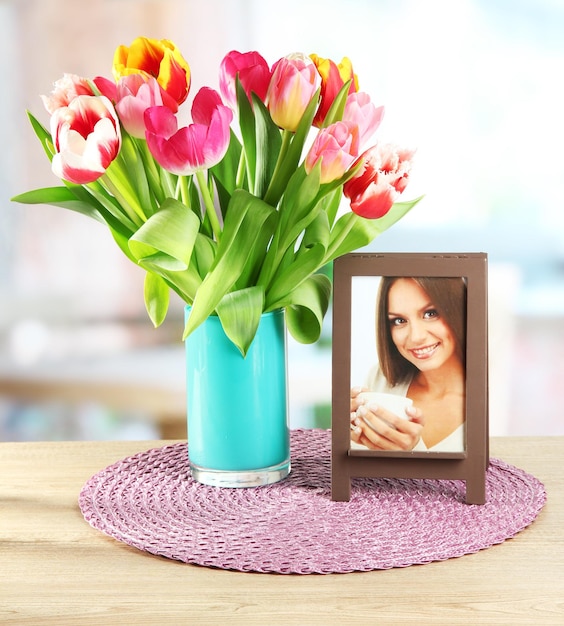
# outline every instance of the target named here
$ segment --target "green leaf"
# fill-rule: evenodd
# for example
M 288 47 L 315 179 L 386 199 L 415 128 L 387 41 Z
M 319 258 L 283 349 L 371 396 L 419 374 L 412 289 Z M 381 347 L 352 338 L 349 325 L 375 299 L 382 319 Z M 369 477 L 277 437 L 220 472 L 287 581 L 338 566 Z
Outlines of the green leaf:
M 184 302 L 191 305 L 194 300 L 198 290 L 202 283 L 202 280 L 194 268 L 191 267 L 182 272 L 176 272 L 172 273 L 162 272 L 162 275 L 169 284 L 172 289 L 177 293 Z
M 323 122 L 323 127 L 326 127 L 338 121 L 342 121 L 347 98 L 352 80 L 351 78 L 343 85 L 331 105 L 330 109 L 329 109 Z
M 50 132 L 36 119 L 31 112 L 27 111 L 27 114 L 30 121 L 33 129 L 36 135 L 40 141 L 49 160 L 51 162 L 55 152 Z
M 163 278 L 151 272 L 147 272 L 145 276 L 144 287 L 144 296 L 146 308 L 148 314 L 155 327 L 160 326 L 164 320 L 168 311 L 169 301 L 169 287 Z
M 105 220 L 108 224 L 112 223 L 117 228 L 124 228 L 132 234 L 139 227 L 128 216 L 117 199 L 110 194 L 98 181 L 95 181 L 84 186 L 68 184 L 69 187 L 77 197 L 82 198 L 86 202 L 94 204 L 102 214 Z
M 261 271 L 258 283 L 268 288 L 274 276 L 279 272 L 281 263 L 287 256 L 288 252 L 292 253 L 297 239 L 315 218 L 321 207 L 317 201 L 320 186 L 319 181 L 320 167 L 314 168 L 310 174 L 306 174 L 304 168 L 300 167 L 291 178 L 281 204 L 279 212 L 279 220 L 272 243 L 265 258 Z
M 249 189 L 253 190 L 255 186 L 255 178 L 257 154 L 255 117 L 251 105 L 243 88 L 240 83 L 237 77 L 236 84 L 237 103 L 239 114 L 239 126 L 246 158 L 247 172 L 249 180 Z
M 244 358 L 258 330 L 264 304 L 264 292 L 262 288 L 254 286 L 226 294 L 217 306 L 217 312 L 226 335 L 240 350 Z
M 325 196 L 323 198 L 321 202 L 325 213 L 326 213 L 328 222 L 330 228 L 332 228 L 336 218 L 343 196 L 342 186 L 330 192 Z
M 77 199 L 76 195 L 68 187 L 60 187 L 43 188 L 30 191 L 12 197 L 11 201 L 27 204 L 47 204 L 60 207 L 80 213 L 98 221 L 105 222 L 98 210 L 90 204 Z
M 328 308 L 331 292 L 331 282 L 328 277 L 322 274 L 315 274 L 293 291 L 285 302 L 287 328 L 291 334 L 298 342 L 306 344 L 313 343 L 319 339 L 321 332 L 323 320 Z
M 331 234 L 330 232 L 329 219 L 328 215 L 326 211 L 320 211 L 306 229 L 300 246 L 299 253 L 319 243 L 326 249 L 329 243 Z
M 331 233 L 331 239 L 324 262 L 328 262 L 336 258 L 353 251 L 364 247 L 374 240 L 381 232 L 375 220 L 371 220 L 365 219 L 353 213 L 346 213 L 338 219 Z
M 255 117 L 256 147 L 256 165 L 254 183 L 254 195 L 260 198 L 263 198 L 274 174 L 277 161 L 277 157 L 280 152 L 282 142 L 282 138 L 278 127 L 272 120 L 270 114 L 260 99 L 254 94 L 252 94 Z
M 280 221 L 279 230 L 281 234 L 280 239 L 280 244 L 284 249 L 295 242 L 299 235 L 316 216 L 314 209 L 318 197 L 320 186 L 320 163 L 308 175 L 302 167 L 296 171 L 289 182 L 280 207 Z
M 278 220 L 278 213 L 274 211 L 268 223 L 268 227 L 263 228 L 255 233 L 255 237 L 245 266 L 235 284 L 234 288 L 239 289 L 258 284 L 258 278 L 260 274 L 262 266 L 267 255 L 269 247 L 276 224 Z
M 127 171 L 127 178 L 130 183 L 131 188 L 135 191 L 140 205 L 147 216 L 152 215 L 157 208 L 155 201 L 150 191 L 144 160 L 139 152 L 135 143 L 128 133 L 122 129 L 122 144 L 118 160 L 122 170 Z
M 234 192 L 226 216 L 222 237 L 217 250 L 214 264 L 198 290 L 184 333 L 184 339 L 213 312 L 225 294 L 229 292 L 244 270 L 248 261 L 251 257 L 257 234 L 264 229 L 272 230 L 276 215 L 275 209 L 246 191 L 239 189 Z
M 129 246 L 132 253 L 138 261 L 155 268 L 160 268 L 171 271 L 181 271 L 188 268 L 196 238 L 199 232 L 200 222 L 195 214 L 190 209 L 180 202 L 169 197 L 161 206 L 159 210 L 148 219 L 130 239 Z
M 142 160 L 144 171 L 150 191 L 155 199 L 157 205 L 161 204 L 167 196 L 163 191 L 160 182 L 160 168 L 149 149 L 145 140 L 138 138 L 134 138 L 130 136 L 130 137 L 134 144 L 140 159 Z
M 388 213 L 381 218 L 372 220 L 361 217 L 353 213 L 348 213 L 342 216 L 337 222 L 331 233 L 331 241 L 328 248 L 325 263 L 338 257 L 368 245 L 380 234 L 392 226 L 416 205 L 424 197 L 422 196 L 413 200 L 394 204 Z
M 196 270 L 203 280 L 210 270 L 213 264 L 217 250 L 217 243 L 207 236 L 199 232 L 196 239 L 192 256 L 192 262 L 195 266 Z
M 242 145 L 232 129 L 230 132 L 230 141 L 228 149 L 224 157 L 219 163 L 209 170 L 214 180 L 223 216 L 225 214 L 231 195 L 237 186 L 237 176 L 242 150 Z
M 266 308 L 270 310 L 274 308 L 281 308 L 281 304 L 284 300 L 293 290 L 297 288 L 321 266 L 325 255 L 325 248 L 320 242 L 305 250 L 289 264 L 273 282 L 266 295 Z
M 394 203 L 392 207 L 388 213 L 382 217 L 374 221 L 378 224 L 379 232 L 381 233 L 388 229 L 402 218 L 417 204 L 425 197 L 422 195 L 412 200 L 399 202 Z

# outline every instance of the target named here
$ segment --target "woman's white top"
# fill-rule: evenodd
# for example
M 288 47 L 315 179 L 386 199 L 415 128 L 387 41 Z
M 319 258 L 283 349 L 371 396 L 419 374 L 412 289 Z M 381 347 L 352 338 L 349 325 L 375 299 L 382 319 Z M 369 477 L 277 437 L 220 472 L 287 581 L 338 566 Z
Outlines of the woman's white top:
M 406 397 L 412 379 L 394 386 L 390 386 L 387 380 L 378 366 L 374 366 L 370 371 L 367 379 L 365 385 L 369 390 L 384 393 L 388 393 L 401 396 Z M 465 446 L 465 440 L 464 442 L 465 430 L 463 423 L 456 430 L 435 445 L 428 448 L 421 438 L 418 443 L 413 449 L 413 451 L 464 452 Z M 355 449 L 368 449 L 364 446 L 351 441 L 351 446 Z

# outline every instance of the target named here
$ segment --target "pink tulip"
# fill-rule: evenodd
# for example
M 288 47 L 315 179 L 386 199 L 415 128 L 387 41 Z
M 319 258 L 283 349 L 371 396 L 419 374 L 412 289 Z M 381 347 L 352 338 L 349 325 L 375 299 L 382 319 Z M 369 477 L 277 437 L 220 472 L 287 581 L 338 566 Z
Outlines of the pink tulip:
M 295 132 L 306 109 L 315 95 L 321 84 L 321 78 L 314 64 L 310 58 L 300 53 L 296 53 L 282 58 L 275 64 L 267 95 L 267 103 L 272 119 L 280 128 Z
M 200 170 L 209 168 L 219 163 L 228 149 L 230 137 L 230 126 L 233 116 L 231 109 L 223 104 L 217 91 L 204 87 L 196 94 L 192 107 L 193 124 L 179 129 L 177 119 L 169 108 L 163 106 L 151 107 L 145 111 L 146 137 L 148 146 L 155 159 L 163 168 L 177 175 L 190 175 Z
M 350 94 L 347 98 L 343 117 L 343 121 L 349 121 L 357 124 L 359 129 L 360 145 L 363 146 L 374 134 L 378 128 L 384 116 L 384 106 L 376 108 L 370 99 L 369 95 L 364 92 L 356 92 Z
M 407 185 L 413 157 L 415 151 L 399 148 L 391 144 L 380 145 L 379 144 L 367 150 L 360 158 L 364 164 L 360 171 L 344 185 L 344 195 L 351 200 L 351 208 L 353 212 L 363 217 L 373 219 L 382 217 L 388 212 L 397 198 L 405 189 Z
M 164 106 L 160 87 L 156 79 L 152 77 L 146 77 L 141 74 L 131 74 L 120 79 L 117 85 L 116 108 L 119 118 L 127 132 L 136 138 L 145 138 L 145 128 L 144 114 L 146 109 L 155 106 Z
M 118 118 L 111 102 L 104 96 L 95 96 L 81 95 L 74 98 L 67 107 L 57 108 L 51 118 L 51 132 L 56 152 L 52 161 L 52 171 L 60 178 L 76 184 L 85 184 L 97 180 L 106 170 L 118 154 L 121 146 L 121 136 Z
M 268 88 L 271 77 L 271 72 L 265 59 L 257 52 L 253 51 L 242 53 L 235 51 L 231 51 L 222 60 L 220 68 L 220 90 L 225 102 L 235 109 L 237 105 L 236 90 L 236 81 L 237 75 L 250 101 L 251 101 L 251 92 L 255 93 L 261 101 L 265 101 Z
M 337 122 L 319 131 L 305 159 L 305 170 L 309 174 L 318 161 L 321 160 L 321 171 L 320 180 L 321 184 L 331 182 L 343 176 L 355 161 L 358 155 L 358 128 L 356 124 L 341 122 Z

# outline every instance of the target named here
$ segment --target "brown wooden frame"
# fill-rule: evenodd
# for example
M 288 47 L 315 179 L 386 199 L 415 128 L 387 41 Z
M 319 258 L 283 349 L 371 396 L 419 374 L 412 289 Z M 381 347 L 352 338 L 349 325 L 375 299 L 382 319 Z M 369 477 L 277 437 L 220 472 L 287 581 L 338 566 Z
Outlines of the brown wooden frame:
M 466 502 L 470 504 L 484 504 L 486 499 L 485 489 L 486 473 L 489 462 L 488 427 L 487 290 L 487 255 L 483 253 L 438 254 L 418 253 L 354 253 L 336 259 L 334 263 L 333 332 L 332 351 L 332 500 L 349 501 L 351 477 L 458 479 L 466 481 Z M 466 337 L 466 443 L 464 452 L 384 452 L 350 449 L 351 315 L 351 289 L 353 276 L 446 277 L 464 277 L 467 282 Z

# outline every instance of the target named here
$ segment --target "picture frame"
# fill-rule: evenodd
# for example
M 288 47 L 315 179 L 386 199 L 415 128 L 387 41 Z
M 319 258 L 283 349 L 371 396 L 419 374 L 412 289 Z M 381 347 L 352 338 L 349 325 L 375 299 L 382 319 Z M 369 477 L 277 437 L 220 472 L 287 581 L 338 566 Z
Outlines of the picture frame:
M 488 419 L 487 253 L 352 253 L 336 259 L 333 266 L 332 419 L 332 452 L 331 465 L 332 501 L 346 501 L 350 499 L 351 479 L 356 477 L 464 480 L 466 484 L 466 503 L 471 504 L 485 504 L 486 473 L 489 462 Z M 376 297 L 373 288 L 377 281 L 388 286 L 387 304 L 393 299 L 389 285 L 395 284 L 393 305 L 403 311 L 405 301 L 409 310 L 417 310 L 418 297 L 423 298 L 427 284 L 433 284 L 435 291 L 462 283 L 464 288 L 456 287 L 464 299 L 459 309 L 463 331 L 461 354 L 463 372 L 462 423 L 455 429 L 463 438 L 449 437 L 448 442 L 463 441 L 450 449 L 441 444 L 421 450 L 416 448 L 406 450 L 372 449 L 381 438 L 367 427 L 371 422 L 353 411 L 352 389 L 357 384 L 351 377 L 358 367 L 352 363 L 359 351 L 354 347 L 359 325 L 357 311 L 367 311 L 366 302 L 357 300 L 357 294 L 372 290 L 372 317 L 375 329 L 378 317 L 385 318 L 381 324 L 396 327 L 409 323 L 392 312 L 384 315 L 386 304 L 380 303 L 380 316 L 376 316 Z M 375 345 L 360 331 L 365 351 L 373 350 L 375 361 L 379 342 L 387 331 L 378 329 L 379 339 Z M 401 300 L 402 288 L 407 295 L 415 294 L 414 299 Z M 413 367 L 413 381 L 417 380 L 418 362 Z M 425 318 L 431 318 L 437 313 L 425 312 Z M 366 445 L 355 443 L 354 438 L 360 438 Z M 396 352 L 401 353 L 404 347 L 400 346 Z M 406 286 L 412 288 L 412 292 L 405 291 Z M 420 443 L 426 431 L 424 425 Z M 418 420 L 410 416 L 411 423 Z

